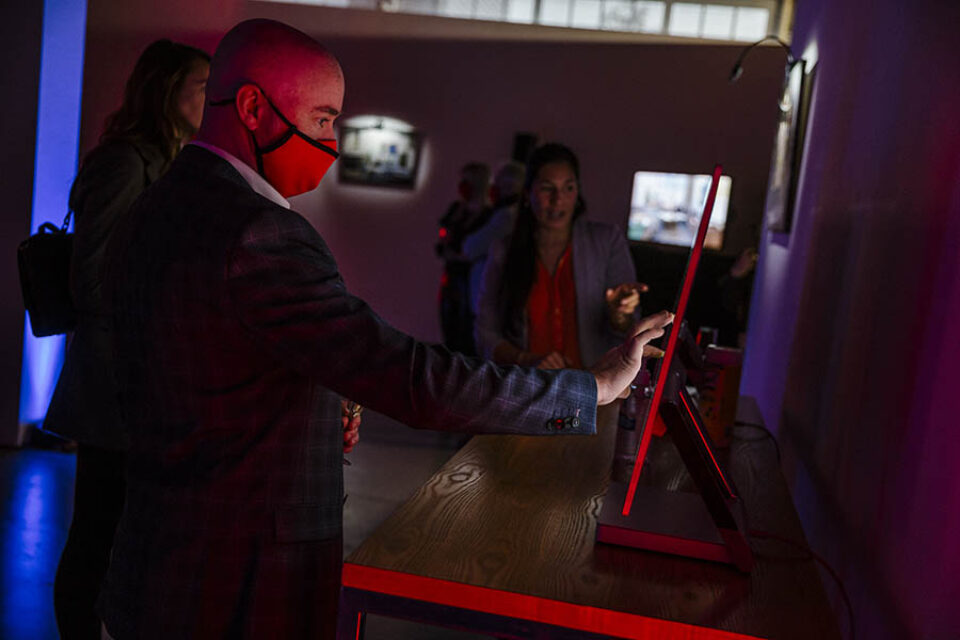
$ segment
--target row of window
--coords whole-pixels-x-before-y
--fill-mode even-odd
[[[769,6],[761,6],[755,1],[739,6],[727,4],[711,4],[657,0],[292,0],[309,4],[459,18],[626,32],[635,32],[699,38],[751,41],[758,40],[771,32],[773,0]]]

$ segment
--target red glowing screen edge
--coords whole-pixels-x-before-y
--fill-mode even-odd
[[[622,516],[629,516],[634,499],[637,485],[648,448],[669,372],[680,334],[680,330],[701,255],[723,167],[718,163],[714,169],[710,186],[698,230],[686,268],[676,307],[674,320],[669,335],[663,359],[660,363],[655,389],[645,419],[640,443],[638,447],[631,476],[622,511]]]

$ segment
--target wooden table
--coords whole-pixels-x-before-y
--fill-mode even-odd
[[[616,406],[600,410],[598,436],[476,436],[367,539],[344,563],[339,638],[358,639],[366,612],[515,638],[725,638],[828,639],[841,637],[814,564],[795,549],[777,540],[751,540],[759,561],[749,576],[725,565],[595,543],[595,526],[610,474],[616,434]],[[727,455],[727,467],[742,495],[752,528],[806,542],[778,464],[773,443],[759,428],[739,427]],[[653,443],[641,482],[685,489],[690,484],[668,439]],[[761,418],[752,399],[741,399],[738,421],[757,424]]]

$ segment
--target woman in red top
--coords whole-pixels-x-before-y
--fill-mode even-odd
[[[643,285],[635,284],[635,271],[625,237],[616,227],[584,219],[586,206],[580,194],[579,163],[571,149],[559,144],[547,144],[537,148],[528,164],[523,199],[513,234],[499,246],[492,249],[481,288],[476,331],[481,354],[503,364],[517,364],[544,368],[585,367],[594,364],[604,352],[617,344],[633,323]]]

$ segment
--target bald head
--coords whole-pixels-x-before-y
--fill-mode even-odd
[[[218,46],[212,60],[207,92],[214,100],[229,97],[244,83],[256,83],[272,97],[282,101],[285,94],[296,91],[310,81],[339,80],[342,84],[342,74],[338,62],[327,49],[307,35],[283,23],[265,19],[253,19],[238,24],[226,34]]]
[[[307,136],[317,140],[333,138],[333,122],[342,109],[344,81],[339,63],[327,49],[307,35],[287,25],[273,20],[253,19],[238,24],[223,37],[212,59],[206,94],[211,103],[227,103],[226,107],[207,106],[197,138],[223,148],[253,166],[251,134],[264,146],[281,135],[288,128],[270,107],[270,103]]]

